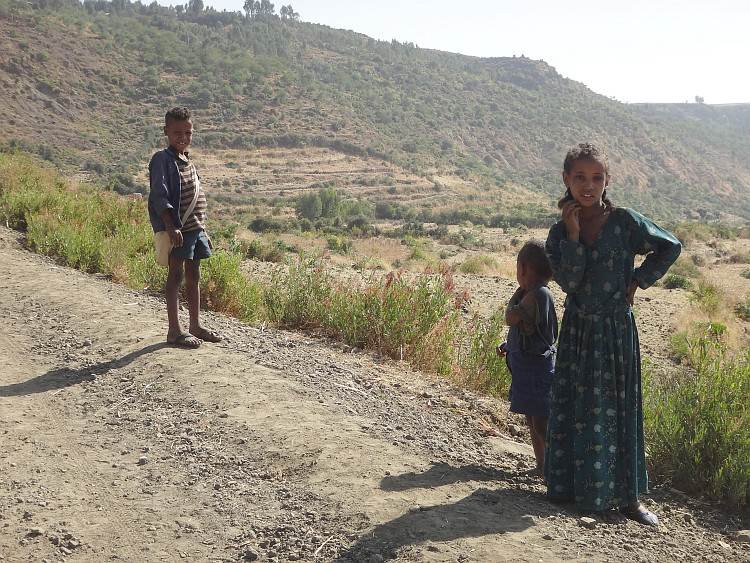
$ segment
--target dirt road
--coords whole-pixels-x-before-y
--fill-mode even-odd
[[[615,514],[587,515],[546,502],[542,483],[519,475],[534,462],[529,445],[489,433],[485,426],[495,418],[505,433],[508,405],[458,390],[444,381],[420,377],[402,366],[297,334],[251,327],[220,316],[206,315],[207,323],[227,336],[225,342],[191,351],[165,345],[166,321],[161,296],[128,290],[104,279],[73,271],[23,250],[19,234],[0,228],[0,409],[0,561],[214,561],[461,562],[750,561],[750,545],[735,537],[737,531],[750,526],[669,489],[656,487],[646,500],[665,525],[648,530]]]

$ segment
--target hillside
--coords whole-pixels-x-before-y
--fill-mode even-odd
[[[196,109],[196,151],[211,156],[216,168],[201,169],[207,179],[221,178],[233,205],[250,204],[328,183],[355,196],[399,201],[414,207],[425,219],[438,210],[470,209],[470,217],[500,214],[547,215],[561,193],[559,172],[565,149],[584,138],[600,142],[611,154],[614,178],[611,192],[616,201],[660,219],[750,220],[750,141],[746,107],[691,105],[685,108],[626,105],[591,92],[585,85],[561,76],[546,63],[523,58],[483,59],[421,49],[409,44],[376,41],[365,36],[262,12],[251,17],[195,6],[176,9],[138,3],[64,0],[27,2],[0,0],[0,59],[1,146],[36,152],[70,175],[124,192],[145,191],[144,168],[153,149],[162,146],[161,124],[166,106],[184,104]],[[358,161],[332,178],[320,178],[328,161],[343,157]],[[282,166],[268,164],[281,154]]]

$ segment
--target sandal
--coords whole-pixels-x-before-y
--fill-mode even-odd
[[[213,343],[217,343],[222,341],[223,337],[219,334],[213,331],[208,330],[204,328],[198,334],[192,335],[201,340]]]
[[[179,335],[175,340],[171,341],[167,338],[167,343],[177,346],[189,348],[198,348],[201,344],[201,340],[195,336],[187,332],[186,332]]]
[[[659,521],[656,515],[641,506],[637,509],[621,508],[620,512],[628,518],[646,526],[659,526]]]

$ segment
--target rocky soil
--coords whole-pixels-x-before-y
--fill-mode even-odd
[[[509,417],[505,401],[481,397],[387,361],[307,335],[248,326],[223,316],[205,314],[206,323],[226,335],[224,343],[188,350],[165,345],[166,322],[161,296],[129,290],[103,279],[67,269],[23,249],[19,234],[0,228],[0,315],[4,323],[0,346],[0,561],[166,561],[503,562],[705,561],[738,563],[750,561],[749,521],[719,512],[701,501],[657,483],[644,501],[660,516],[662,526],[651,530],[612,513],[588,514],[546,502],[542,482],[521,475],[534,461],[519,421]],[[640,315],[654,315],[656,336],[681,303],[668,292],[657,290],[641,303]]]

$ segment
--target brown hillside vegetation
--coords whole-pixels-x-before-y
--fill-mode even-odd
[[[328,149],[354,157],[369,157],[367,165],[354,164],[352,176],[334,178],[338,189],[358,183],[361,170],[390,170],[392,176],[413,176],[411,187],[439,192],[411,200],[419,212],[454,207],[479,210],[485,214],[507,210],[520,200],[548,210],[559,195],[559,166],[566,148],[586,138],[602,143],[611,154],[618,200],[656,218],[688,218],[746,220],[750,215],[750,169],[745,107],[681,108],[679,112],[625,104],[597,95],[543,62],[522,57],[481,59],[420,49],[412,45],[375,41],[363,35],[271,16],[261,20],[207,10],[201,15],[133,2],[87,4],[39,3],[0,0],[0,41],[4,56],[0,63],[0,101],[7,110],[0,115],[3,145],[36,153],[71,175],[77,174],[98,185],[125,193],[145,190],[141,172],[154,149],[162,144],[160,128],[166,106],[187,104],[196,110],[196,147],[242,167],[232,188],[259,187],[257,197],[268,198],[280,180],[291,194],[315,181],[295,174],[311,165],[308,149]],[[259,149],[290,149],[270,183],[250,165]],[[393,198],[386,184],[381,191],[367,189],[367,197]]]

